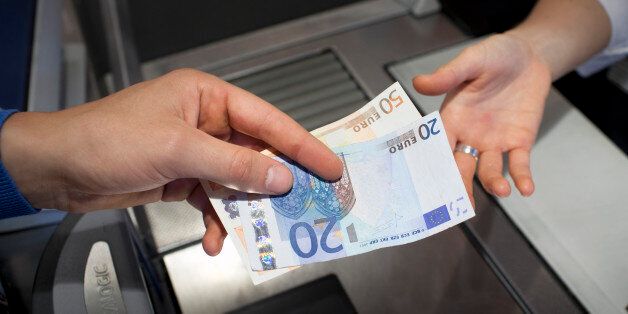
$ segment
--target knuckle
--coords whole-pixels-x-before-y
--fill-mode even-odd
[[[240,149],[233,153],[230,165],[228,169],[228,173],[229,179],[240,184],[248,183],[251,179],[253,174],[253,164],[254,162],[252,154],[246,150]]]
[[[211,82],[209,85],[211,86],[213,82],[217,79],[215,76],[202,71],[190,68],[183,68],[174,70],[165,76],[169,79],[173,81],[180,86],[193,87],[197,88],[205,82]]]
[[[179,68],[181,69],[177,69],[170,72],[170,75],[180,79],[196,78],[205,73],[198,70],[190,68]]]
[[[163,91],[167,91],[169,95],[175,95],[180,98],[183,97],[183,103],[193,102],[193,98],[197,97],[198,93],[198,86],[199,78],[202,72],[194,69],[183,68],[174,70],[156,80],[158,83],[156,89]]]
[[[534,142],[535,135],[524,129],[519,130],[520,135],[516,136],[511,136],[506,144],[508,148],[516,149],[522,152],[529,152],[530,148]]]
[[[206,90],[210,99],[211,99],[213,103],[224,105],[227,105],[229,102],[229,91],[226,87],[226,85],[218,84],[211,84]]]

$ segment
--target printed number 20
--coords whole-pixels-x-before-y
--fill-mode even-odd
[[[292,226],[289,233],[289,237],[291,245],[293,250],[299,257],[304,258],[309,258],[315,255],[318,249],[318,243],[315,231],[312,226],[305,222],[298,222]],[[337,221],[335,217],[330,217],[328,223],[321,237],[321,241],[320,245],[322,250],[327,253],[335,253],[341,251],[343,248],[341,244],[334,248],[330,248],[327,244],[327,240],[332,228]],[[299,246],[296,236],[297,230],[302,227],[307,231],[310,242],[310,250],[307,252],[303,252]]]
[[[437,120],[436,118],[435,118],[428,121],[428,124],[421,124],[418,129],[419,135],[423,141],[428,139],[430,135],[435,135],[441,132],[439,131],[441,130],[436,130],[435,127]]]

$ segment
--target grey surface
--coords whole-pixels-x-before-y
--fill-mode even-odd
[[[232,243],[227,239],[220,255],[212,258],[206,255],[199,244],[165,256],[164,262],[172,279],[172,284],[181,309],[185,313],[221,313],[270,296],[331,273],[337,275],[352,302],[360,313],[406,313],[411,312],[434,313],[452,312],[501,313],[519,313],[520,309],[490,270],[457,228],[445,232],[440,236],[398,247],[379,250],[365,254],[329,262],[307,265],[261,285],[253,286]]]
[[[196,209],[184,201],[185,202],[158,202],[135,208],[135,218],[140,230],[143,235],[150,238],[148,242],[152,245],[154,250],[158,253],[162,253],[201,239],[205,231],[201,212]]]
[[[478,216],[464,223],[464,227],[470,239],[478,249],[484,258],[504,285],[518,301],[521,306],[528,312],[537,313],[582,313],[587,312],[580,303],[564,286],[562,282],[546,264],[541,256],[531,248],[529,242],[507,216],[497,202],[483,190],[481,185],[476,181],[474,185],[474,194]]]
[[[2,234],[0,234],[0,277],[10,302],[11,308],[18,312],[32,312],[32,308],[31,303],[33,299],[32,291],[34,282],[39,265],[39,261],[48,241],[55,230],[58,219],[51,224],[43,224],[39,221],[35,221],[37,225],[33,225],[33,220],[18,222],[13,218],[2,220],[2,222],[12,223],[16,223],[19,227],[12,230],[4,229]]]
[[[185,51],[148,62],[143,65],[144,78],[149,78],[160,75],[174,69],[184,67],[190,67],[212,72],[218,68],[243,59],[278,50],[300,43],[386,19],[406,13],[409,9],[395,0],[369,0],[346,6],[262,29],[207,45]]]
[[[626,93],[628,93],[628,58],[625,58],[612,66],[608,72],[608,76],[609,80],[613,82],[619,87]]]
[[[237,62],[215,68],[210,73],[229,79],[255,72],[261,68],[265,68],[331,48],[337,55],[369,97],[373,97],[391,84],[391,78],[384,65],[397,61],[406,59],[415,55],[451,45],[467,39],[443,14],[434,14],[419,19],[406,15],[352,30],[337,33],[315,40],[287,47],[251,58],[243,58]],[[211,60],[229,55],[225,54],[206,55],[206,64]]]
[[[135,42],[132,35],[131,23],[129,19],[128,9],[126,5],[126,0],[99,0],[99,4],[104,33],[106,40],[108,49],[107,53],[109,65],[112,73],[113,87],[113,91],[117,91],[130,86],[143,80],[138,57],[135,46]]]
[[[153,311],[143,274],[139,267],[139,260],[132,241],[128,234],[129,223],[123,210],[109,210],[92,212],[80,215],[68,215],[58,227],[57,232],[50,241],[47,250],[44,254],[38,270],[37,282],[33,290],[33,300],[34,312],[41,313],[47,313],[53,310],[57,313],[86,313],[85,293],[85,266],[93,244],[100,241],[106,241],[111,251],[112,263],[115,267],[120,288],[126,309],[130,313],[148,313]]]
[[[3,234],[15,233],[20,231],[37,228],[49,225],[56,225],[66,216],[66,212],[61,211],[44,209],[38,213],[30,215],[19,216],[0,220],[0,235]]]
[[[366,95],[357,84],[345,67],[330,49],[319,54],[315,54],[295,61],[280,65],[239,78],[230,81],[232,83],[254,94],[271,103],[299,122],[307,129],[311,130],[332,122],[358,109],[368,101]]]
[[[86,102],[87,57],[84,45],[78,31],[78,22],[70,6],[69,0],[37,1],[35,26],[31,57],[31,67],[26,111],[56,111]]]
[[[48,0],[46,1],[37,1],[35,16],[33,42],[31,56],[31,64],[28,91],[27,108],[28,111],[55,111],[59,109],[62,99],[63,92],[62,77],[62,12],[63,4],[62,0]]]
[[[74,43],[69,43],[64,45],[64,76],[65,80],[64,93],[64,99],[62,103],[64,104],[66,108],[82,104],[86,102],[87,82],[87,54],[85,44],[76,42]]]
[[[411,13],[415,16],[420,17],[427,14],[435,13],[439,11],[441,7],[439,2],[438,1],[430,0],[415,0],[411,8]]]
[[[408,8],[409,8],[411,14],[417,17],[421,17],[425,15],[436,13],[439,11],[441,7],[439,2],[435,0],[395,0],[398,2]]]
[[[532,153],[531,164],[536,185],[536,191],[532,197],[524,198],[516,193],[499,201],[503,208],[570,289],[589,311],[603,313],[625,313],[628,299],[628,229],[624,226],[628,220],[628,213],[623,197],[628,188],[628,158],[589,121],[553,89],[548,97],[546,110],[537,141]],[[427,97],[416,93],[411,87],[410,78],[419,73],[429,73],[455,56],[466,44],[396,65],[391,69],[414,99],[417,99],[425,113],[440,109],[443,97]]]

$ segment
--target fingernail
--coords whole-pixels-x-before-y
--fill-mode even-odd
[[[292,186],[292,174],[287,168],[280,166],[273,165],[268,169],[265,181],[265,186],[268,192],[275,194],[282,194],[290,190]]]

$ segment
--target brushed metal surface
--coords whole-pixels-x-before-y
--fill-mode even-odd
[[[183,313],[223,313],[281,292],[329,274],[336,274],[359,313],[443,313],[458,312],[481,313],[520,313],[520,309],[458,228],[453,228],[433,237],[407,245],[379,250],[334,261],[307,265],[261,285],[253,286],[230,239],[226,240],[222,252],[216,257],[207,257],[199,244],[166,255],[163,260],[170,276],[173,289]]]
[[[367,97],[341,62],[331,50],[310,56],[241,77],[230,82],[251,92],[273,104],[310,130],[332,122],[343,116],[343,113],[357,110],[367,102]]]
[[[88,256],[84,272],[84,296],[87,313],[93,314],[98,313],[127,313],[122,296],[117,276],[108,243],[102,241],[98,241],[92,245],[90,252]]]
[[[509,198],[497,199],[503,209],[588,310],[597,313],[625,313],[628,300],[628,231],[625,225],[628,219],[624,196],[628,186],[628,158],[583,115],[556,91],[552,89],[548,98],[544,117],[531,158],[531,165],[537,189],[532,197],[524,198],[514,191]],[[419,73],[429,73],[452,58],[469,43],[465,43],[394,66],[390,69],[398,77],[411,96],[418,101],[425,112],[431,112],[440,108],[444,96],[430,97],[417,94],[411,87],[409,79]]]
[[[140,231],[144,237],[148,238],[149,245],[152,245],[155,252],[160,253],[200,240],[205,232],[205,227],[203,221],[201,212],[196,209],[185,201],[180,202],[158,202],[134,208],[135,218]]]

